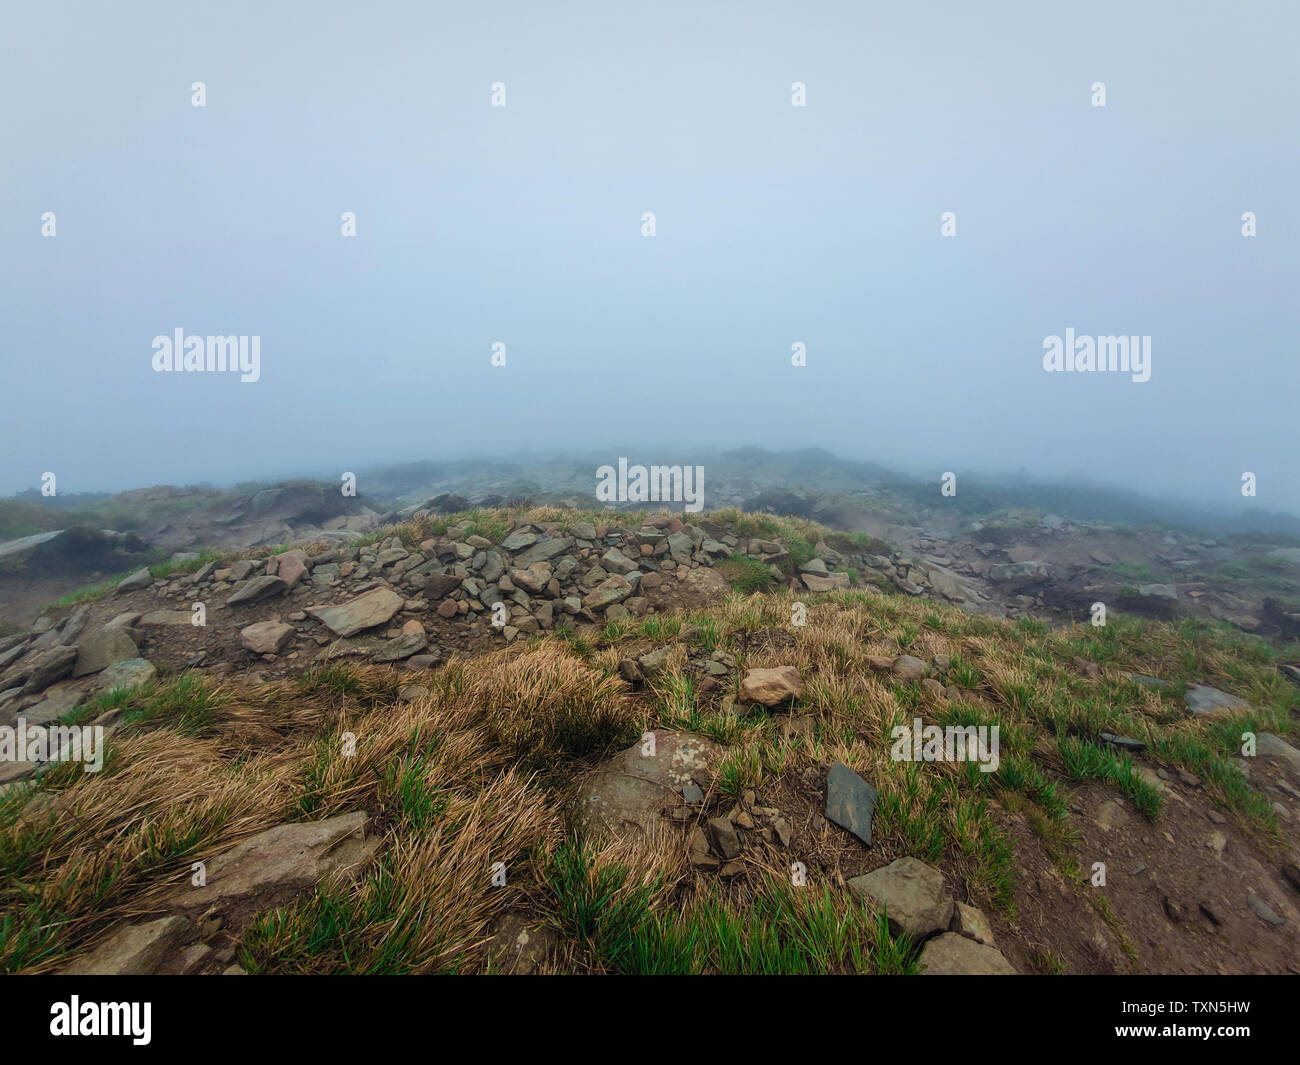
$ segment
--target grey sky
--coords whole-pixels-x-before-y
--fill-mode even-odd
[[[534,446],[550,451],[642,448],[641,461],[691,462],[691,445],[816,446],[919,471],[1025,467],[1040,473],[1086,470],[1093,478],[1240,507],[1240,473],[1258,473],[1260,506],[1300,511],[1296,426],[1300,137],[1300,7],[1292,3],[788,3],[172,3],[9,5],[0,25],[0,312],[6,327],[0,493],[30,487],[53,470],[63,492],[255,477]],[[261,336],[261,380],[153,372],[151,341],[174,331]],[[1152,378],[1043,372],[1043,338],[1065,332],[1152,335]],[[341,212],[357,212],[358,236],[340,236]],[[957,212],[958,235],[940,237],[941,212]],[[492,342],[507,343],[507,367],[489,366]],[[807,108],[791,107],[792,82],[807,83]],[[1240,235],[1242,212],[1256,212],[1258,237]],[[657,236],[640,236],[642,211],[656,212]],[[489,106],[494,81],[507,84],[507,107]],[[793,342],[807,344],[808,366],[789,365]],[[1107,107],[1090,106],[1092,82],[1106,83]],[[44,211],[57,213],[57,237],[40,236]],[[207,107],[190,106],[193,81],[206,83]]]

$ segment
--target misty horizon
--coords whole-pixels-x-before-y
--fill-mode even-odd
[[[1086,20],[1015,5],[983,12],[948,3],[897,13],[828,5],[817,18],[783,8],[675,10],[692,32],[581,3],[542,13],[509,4],[488,14],[393,7],[364,20],[335,3],[259,12],[252,35],[232,11],[146,3],[124,13],[61,4],[13,14],[0,68],[0,89],[23,104],[4,115],[0,274],[9,331],[11,408],[0,432],[0,493],[23,491],[54,471],[62,492],[107,491],[521,451],[636,453],[646,461],[693,462],[692,449],[815,447],[925,476],[1019,470],[1047,482],[1080,470],[1100,483],[1217,508],[1300,511],[1294,430],[1297,218],[1289,185],[1300,147],[1276,132],[1275,113],[1293,106],[1298,16],[1284,4],[1181,14],[1170,32],[1172,5],[1097,5]],[[174,333],[259,339],[258,375],[158,372],[153,341]],[[1051,339],[1079,334],[1103,356],[1108,336],[1150,341],[1144,374],[1044,370]],[[1257,497],[1240,495],[1244,472],[1256,475]]]

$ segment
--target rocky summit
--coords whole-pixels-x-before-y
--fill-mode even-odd
[[[10,973],[233,974],[329,972],[797,972],[953,975],[1293,972],[1299,967],[1300,667],[1284,646],[1213,623],[1113,610],[1102,627],[1001,609],[996,595],[1033,597],[1053,579],[1053,565],[1013,556],[974,572],[938,543],[919,556],[868,535],[742,510],[698,513],[512,507],[444,514],[423,507],[374,530],[154,563],[50,608],[0,640],[0,897],[11,930],[0,935],[0,964]],[[105,887],[84,878],[91,861],[121,870]],[[420,915],[398,941],[378,933]],[[318,934],[324,908],[337,932]]]

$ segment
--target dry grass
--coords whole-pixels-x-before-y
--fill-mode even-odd
[[[1272,813],[1228,761],[1242,728],[1286,732],[1300,699],[1277,675],[1265,646],[1207,626],[1157,624],[1116,618],[1105,628],[1058,629],[975,617],[937,603],[868,591],[801,596],[808,624],[793,626],[793,594],[737,595],[709,610],[614,627],[580,641],[553,635],[472,659],[454,658],[432,676],[429,696],[401,704],[397,670],[333,666],[265,686],[179,680],[138,690],[119,707],[129,723],[111,740],[108,763],[100,775],[53,769],[34,788],[12,789],[0,802],[0,971],[49,971],[96,943],[116,921],[157,911],[160,899],[187,879],[190,865],[276,824],[365,809],[384,840],[374,868],[356,882],[328,884],[249,927],[241,956],[250,969],[271,972],[481,972],[492,920],[509,909],[557,927],[567,938],[549,965],[571,971],[743,971],[795,964],[746,914],[761,913],[794,936],[822,936],[804,952],[821,972],[861,966],[896,971],[910,964],[884,940],[859,957],[853,936],[876,936],[843,896],[842,882],[864,855],[842,832],[814,828],[820,793],[807,781],[838,759],[872,782],[879,791],[871,864],[907,853],[942,864],[975,902],[1009,910],[1013,872],[1010,846],[987,813],[993,802],[1012,802],[1051,835],[1064,816],[1061,787],[1078,778],[1104,778],[1155,816],[1159,804],[1096,739],[1102,730],[1144,737],[1156,762],[1205,776],[1207,794],[1270,834]],[[648,727],[691,729],[727,746],[716,786],[726,795],[754,789],[804,822],[800,855],[827,894],[788,896],[783,859],[759,851],[743,877],[725,885],[695,873],[686,861],[684,832],[584,846],[564,834],[561,812],[567,787],[578,775]],[[918,717],[926,724],[998,724],[1002,766],[986,775],[968,764],[896,762],[890,755],[892,728]],[[748,667],[798,666],[806,689],[792,714],[773,714],[737,703],[738,679]],[[948,682],[961,690],[952,701],[870,667],[870,657],[949,655]],[[1196,680],[1249,698],[1253,709],[1219,725],[1191,719],[1181,712],[1181,693]],[[617,675],[618,660],[670,642],[666,667],[636,694]],[[736,657],[738,669],[722,690],[704,693],[690,662],[716,647]],[[536,510],[488,517],[503,529],[516,520],[571,522],[611,517],[587,512]],[[1130,682],[1129,669],[1162,676],[1171,686],[1158,692]],[[821,538],[825,530],[798,523],[781,527],[796,539]],[[489,884],[495,862],[506,863],[506,887]],[[686,624],[700,630],[691,644],[677,637]],[[737,516],[770,535],[762,516]],[[792,716],[809,718],[807,731],[788,728]]]

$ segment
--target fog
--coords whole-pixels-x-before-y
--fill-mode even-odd
[[[1259,507],[1300,512],[1296,438],[1297,334],[1300,9],[1289,3],[896,4],[826,3],[195,4],[10,4],[0,35],[0,307],[5,328],[0,493],[30,488],[55,471],[61,493],[354,470],[370,464],[512,452],[631,454],[642,462],[691,463],[698,449],[816,447],[918,473],[1023,469],[1042,477],[1084,472],[1090,479],[1240,510],[1242,472],[1257,475]],[[256,381],[231,372],[157,372],[154,340],[184,334],[259,337]],[[1151,337],[1149,374],[1045,371],[1045,339],[1075,335]],[[793,83],[805,85],[806,106],[792,106]]]

